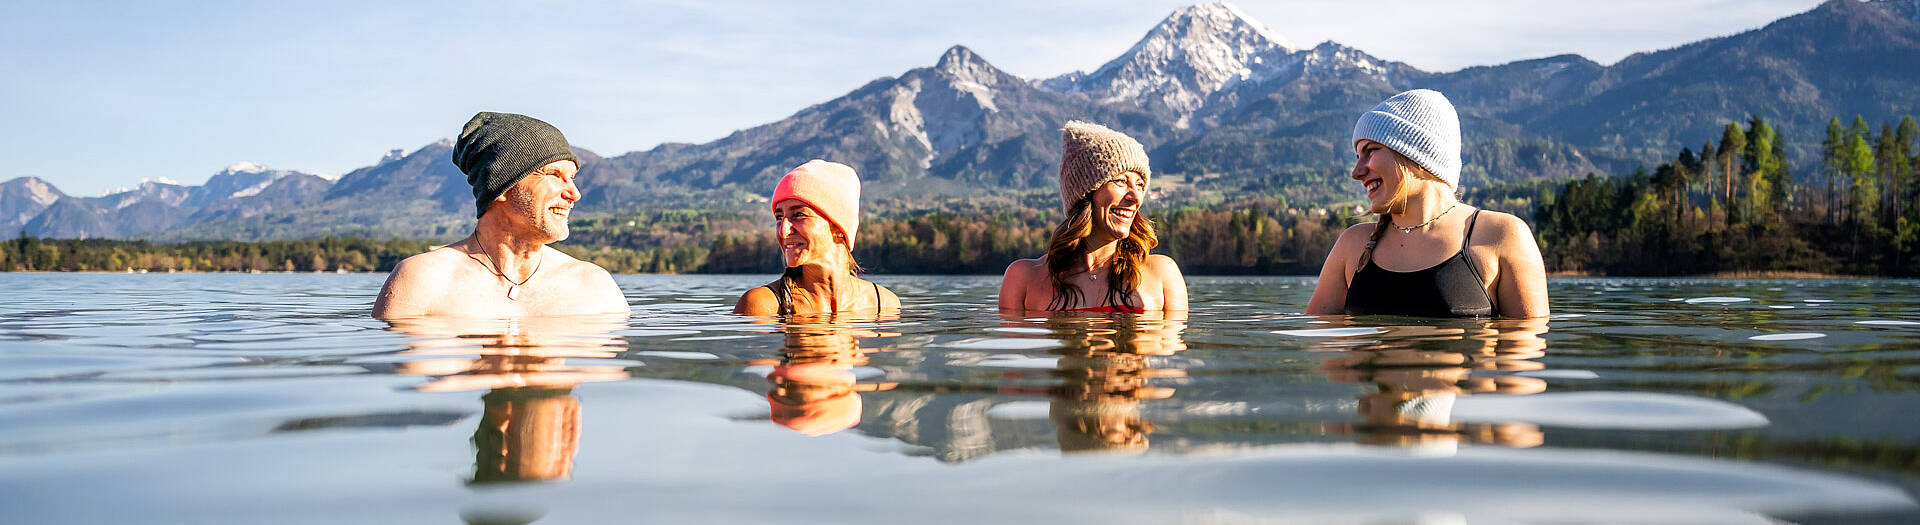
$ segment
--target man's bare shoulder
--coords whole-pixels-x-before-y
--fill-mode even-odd
[[[460,265],[467,257],[463,251],[445,246],[403,259],[391,272],[376,300],[373,312],[375,317],[411,316],[428,313],[438,307],[443,296],[454,287]]]
[[[429,251],[411,256],[403,260],[394,267],[389,281],[411,285],[422,285],[429,281],[447,281],[446,277],[452,275],[451,271],[463,264],[473,264],[465,252],[450,246],[442,246]]]
[[[560,273],[567,276],[569,281],[576,283],[580,286],[609,289],[617,289],[617,285],[613,279],[610,272],[595,263],[579,259],[553,248],[547,247],[552,252],[546,255],[553,258],[547,264],[559,264]]]
[[[543,264],[553,265],[552,269],[576,279],[587,279],[605,276],[610,279],[610,273],[603,268],[591,262],[578,259],[560,250],[547,246],[543,255],[546,260]]]
[[[558,275],[563,276],[564,284],[558,286],[572,289],[575,295],[586,301],[580,304],[597,313],[603,312],[630,311],[630,307],[616,282],[608,271],[594,263],[576,258],[549,246],[544,248],[550,252],[542,256],[549,259],[542,264],[557,265]]]

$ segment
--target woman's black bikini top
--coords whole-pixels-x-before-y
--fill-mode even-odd
[[[1371,255],[1390,222],[1383,219],[1370,238],[1361,257],[1362,266],[1354,275],[1346,296],[1345,307],[1347,313],[1354,315],[1382,314],[1439,317],[1480,317],[1494,315],[1493,301],[1486,291],[1484,281],[1467,250],[1479,210],[1469,218],[1460,250],[1451,257],[1432,267],[1410,272],[1389,271],[1373,263]]]
[[[783,283],[779,281],[763,286],[770,290],[776,297],[778,304],[778,314],[782,316],[789,316],[794,314],[792,299]],[[871,283],[874,288],[874,293],[876,301],[875,309],[880,309],[881,299],[880,289],[877,283]]]

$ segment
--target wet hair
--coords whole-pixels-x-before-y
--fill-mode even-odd
[[[1092,234],[1094,214],[1091,193],[1076,201],[1069,209],[1065,219],[1056,228],[1048,244],[1046,258],[1050,282],[1054,293],[1046,309],[1056,311],[1073,309],[1085,301],[1079,290],[1067,281],[1067,277],[1077,272],[1089,248],[1083,241]],[[1140,280],[1140,273],[1150,251],[1159,244],[1150,219],[1143,215],[1136,215],[1127,236],[1119,241],[1118,251],[1109,271],[1108,286],[1102,305],[1120,305],[1137,309],[1141,306],[1133,304],[1132,293]]]

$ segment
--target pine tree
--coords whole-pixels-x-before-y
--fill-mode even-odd
[[[1722,164],[1727,207],[1731,208],[1733,203],[1733,181],[1735,174],[1734,158],[1746,149],[1746,135],[1737,122],[1728,124],[1724,130],[1718,153],[1718,157]]]
[[[1895,132],[1894,145],[1896,149],[1895,155],[1905,162],[1905,169],[1901,170],[1902,175],[1897,181],[1898,187],[1893,190],[1895,209],[1893,214],[1897,217],[1905,217],[1909,211],[1916,209],[1911,204],[1915,198],[1916,180],[1916,171],[1920,171],[1920,151],[1916,151],[1920,144],[1916,144],[1916,140],[1920,140],[1920,123],[1916,123],[1914,116],[1908,115],[1902,119]],[[1920,224],[1920,217],[1914,217],[1913,223]]]
[[[1831,117],[1827,127],[1826,138],[1821,144],[1822,175],[1826,183],[1825,205],[1827,209],[1828,222],[1831,223],[1837,215],[1836,207],[1837,191],[1836,184],[1845,166],[1845,159],[1843,154],[1851,145],[1848,132],[1841,124],[1837,117]]]
[[[1852,232],[1852,258],[1859,263],[1859,249],[1863,232],[1871,236],[1879,200],[1875,179],[1874,153],[1864,137],[1855,136],[1847,156],[1847,172],[1853,182],[1849,200],[1849,221]]]
[[[1770,157],[1769,162],[1768,179],[1771,186],[1771,196],[1770,201],[1773,205],[1773,211],[1777,217],[1784,217],[1792,203],[1791,183],[1792,185],[1791,166],[1787,161],[1787,157],[1785,149],[1786,141],[1777,135],[1769,151]]]
[[[1757,115],[1753,115],[1749,121],[1747,146],[1744,157],[1747,180],[1745,185],[1748,192],[1746,210],[1750,221],[1756,224],[1762,224],[1764,212],[1773,208],[1776,204],[1772,201],[1778,191],[1772,179],[1782,166],[1776,153],[1779,146],[1775,141],[1777,137],[1773,128]]]
[[[1703,182],[1703,195],[1711,200],[1714,195],[1711,183],[1714,177],[1712,171],[1715,164],[1715,157],[1716,153],[1713,141],[1710,140],[1703,144],[1699,157],[1701,168],[1700,180]]]
[[[1901,190],[1908,166],[1908,159],[1898,147],[1894,129],[1891,124],[1884,124],[1875,143],[1874,151],[1878,175],[1877,185],[1882,189],[1880,207],[1881,216],[1876,219],[1886,226],[1891,227],[1897,217],[1897,197]]]

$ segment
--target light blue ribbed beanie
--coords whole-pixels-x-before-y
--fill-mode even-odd
[[[1417,89],[1400,93],[1382,102],[1360,117],[1354,128],[1352,144],[1366,138],[1381,143],[1413,161],[1454,188],[1458,188],[1461,165],[1461,144],[1458,115],[1450,101],[1438,91]]]

